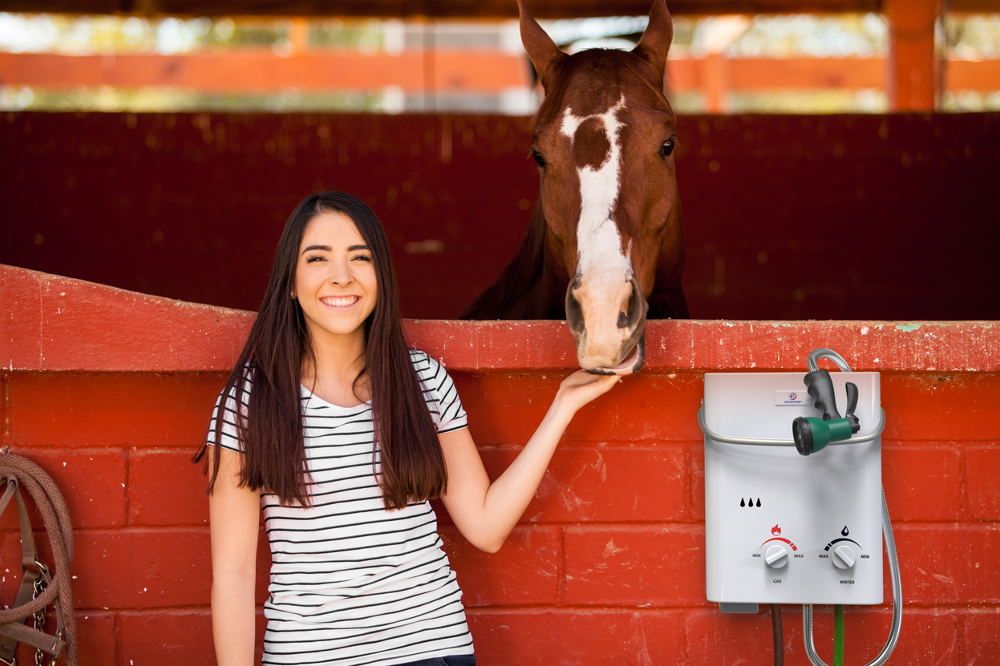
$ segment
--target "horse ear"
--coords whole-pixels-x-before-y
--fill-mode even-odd
[[[663,80],[668,52],[672,41],[673,33],[672,19],[664,0],[654,0],[649,15],[649,23],[640,40],[633,52],[647,60],[655,68],[659,82]]]
[[[555,63],[562,58],[566,56],[527,11],[523,0],[518,0],[520,20],[520,30],[523,45],[535,69],[542,84],[543,88],[547,88]]]

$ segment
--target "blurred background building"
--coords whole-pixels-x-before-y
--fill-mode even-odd
[[[329,11],[330,16],[196,16],[189,11],[225,9],[225,2],[140,2],[120,14],[0,13],[0,110],[118,111],[255,111],[462,112],[530,115],[539,99],[514,18],[393,18],[337,16],[338,9],[358,9],[346,3],[262,3],[269,12],[300,7]],[[931,109],[946,111],[1000,110],[1000,12],[967,11],[990,7],[990,2],[881,2],[884,12],[864,12],[704,15],[677,13],[667,84],[675,109],[681,113],[786,113],[883,112],[914,107],[908,101],[892,102],[890,5],[902,9],[900,44],[925,39],[933,60]],[[570,19],[542,19],[542,24],[560,46],[571,52],[593,47],[632,48],[646,26],[646,16],[601,16]],[[63,3],[59,8],[83,10],[115,3]],[[1,7],[55,4],[7,1]],[[174,4],[188,15],[164,16]],[[242,11],[252,10],[255,3],[229,3]],[[614,11],[616,3],[605,2],[599,10]],[[572,9],[553,2],[548,11]],[[704,10],[727,3],[701,2]],[[388,3],[368,3],[374,13]],[[623,9],[636,9],[633,3],[617,3]],[[840,2],[849,9],[865,3]],[[699,8],[689,0],[681,9]]]

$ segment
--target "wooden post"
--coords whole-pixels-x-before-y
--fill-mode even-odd
[[[887,86],[890,111],[934,111],[936,104],[937,85],[935,45],[934,41],[936,20],[941,10],[941,0],[885,0],[884,5],[890,28],[890,53]]]
[[[293,18],[290,34],[291,51],[289,55],[300,55],[309,50],[309,20],[301,17]]]
[[[706,112],[714,114],[726,113],[728,109],[728,96],[730,87],[729,66],[728,60],[723,53],[707,53],[701,62],[701,82],[706,105]]]

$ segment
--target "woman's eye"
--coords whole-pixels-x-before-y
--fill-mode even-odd
[[[371,262],[372,260],[370,256],[364,255],[358,255],[352,258],[355,260],[366,262]]]
[[[660,149],[660,154],[662,157],[666,157],[670,155],[674,150],[675,144],[673,140],[668,140],[663,143]]]
[[[542,155],[535,150],[531,150],[531,156],[540,168],[544,168],[546,165],[546,161]]]
[[[306,260],[307,264],[322,261],[324,260],[324,257],[318,255],[316,256],[312,256],[307,258]]]

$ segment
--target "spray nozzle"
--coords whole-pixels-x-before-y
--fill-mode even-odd
[[[808,394],[813,397],[815,406],[822,414],[822,419],[811,417],[798,417],[793,421],[792,428],[796,448],[801,455],[809,455],[826,447],[830,442],[846,440],[860,430],[859,419],[853,414],[857,407],[859,394],[857,386],[849,381],[846,385],[847,399],[848,403],[845,417],[841,417],[837,410],[833,383],[828,370],[817,370],[807,374],[804,379]]]

